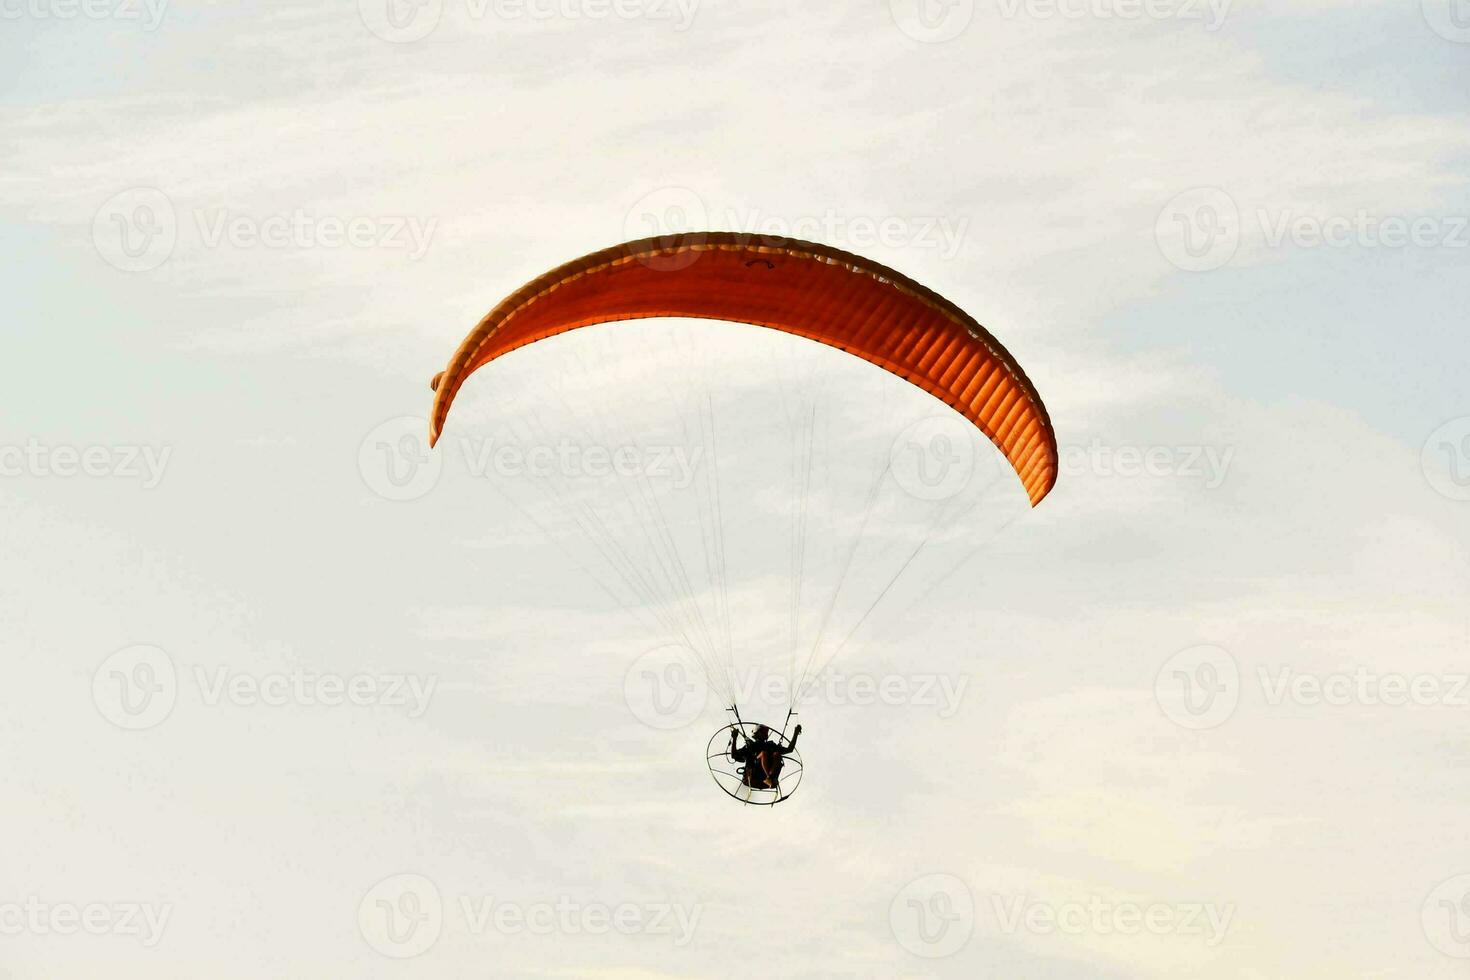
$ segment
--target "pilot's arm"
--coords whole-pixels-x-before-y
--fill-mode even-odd
[[[780,752],[783,756],[790,753],[796,749],[797,741],[802,731],[802,727],[799,723],[795,729],[789,745],[780,749]]]

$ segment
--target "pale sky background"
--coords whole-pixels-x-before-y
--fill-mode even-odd
[[[0,810],[0,977],[906,977],[1436,980],[1470,976],[1470,408],[1470,8],[1461,0],[1194,0],[950,3],[449,0],[231,4],[0,0],[0,641],[5,792]],[[727,441],[736,643],[755,674],[786,669],[788,446],[769,436],[803,383],[774,368],[819,363],[833,488],[938,404],[843,357],[730,326],[655,323],[522,352],[467,386],[439,454],[395,486],[379,447],[421,437],[430,378],[493,302],[557,262],[680,222],[722,229],[787,228],[894,266],[974,312],[1022,361],[1052,410],[1065,458],[1058,490],[1034,512],[1003,498],[939,542],[925,575],[897,590],[834,668],[911,694],[871,705],[839,685],[803,708],[805,782],[787,804],[757,811],[720,796],[700,758],[723,716],[714,695],[659,717],[643,684],[671,639],[625,613],[578,566],[575,536],[537,530],[538,488],[521,478],[476,476],[456,440],[494,438],[540,410],[540,377],[646,446],[668,435],[659,397],[709,384]],[[251,236],[297,220],[360,223],[363,239]],[[670,338],[701,350],[701,374],[647,356]],[[248,688],[300,676],[314,687],[265,705]],[[839,554],[844,510],[836,499],[814,519]],[[368,685],[365,704],[319,702],[335,686]],[[901,514],[884,530],[901,548],[918,526]],[[1383,703],[1396,684],[1420,703]]]

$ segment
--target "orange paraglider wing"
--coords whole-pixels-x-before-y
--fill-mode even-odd
[[[436,444],[458,391],[474,371],[519,347],[586,325],[653,317],[704,318],[769,327],[823,343],[867,360],[940,398],[979,428],[1007,456],[1034,506],[1054,487],[1058,472],[1057,444],[1045,406],[1016,360],[972,317],[936,293],[885,266],[841,250],[797,240],[768,245],[748,234],[707,232],[634,241],[598,251],[553,269],[510,295],[481,320],[457,350],[445,371],[435,377],[430,441]]]

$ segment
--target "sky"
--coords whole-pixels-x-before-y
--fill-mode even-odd
[[[0,977],[579,977],[638,980],[735,976],[1440,980],[1470,971],[1470,395],[1470,8],[1461,0],[893,0],[889,3],[679,0],[284,0],[264,6],[160,0],[0,0],[0,657],[5,796],[0,812]],[[921,391],[843,354],[746,326],[660,321],[589,329],[518,352],[472,378],[436,451],[426,451],[429,380],[496,301],[558,263],[629,238],[707,228],[821,241],[896,268],[975,314],[1021,362],[1050,409],[1062,455],[1057,489],[1033,511],[991,446]],[[801,701],[801,787],[777,807],[744,807],[719,792],[703,760],[727,717],[690,638],[629,585],[673,556],[693,570],[680,612],[727,652],[745,713],[780,723],[795,658],[819,636],[835,654]],[[635,478],[609,476],[595,461],[623,450],[638,462]],[[592,535],[570,517],[589,506],[608,523]]]

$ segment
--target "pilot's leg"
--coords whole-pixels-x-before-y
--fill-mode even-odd
[[[758,756],[760,767],[764,777],[763,782],[765,787],[774,788],[776,784],[776,777],[779,773],[779,767],[772,758],[772,754],[768,752],[763,752]]]

